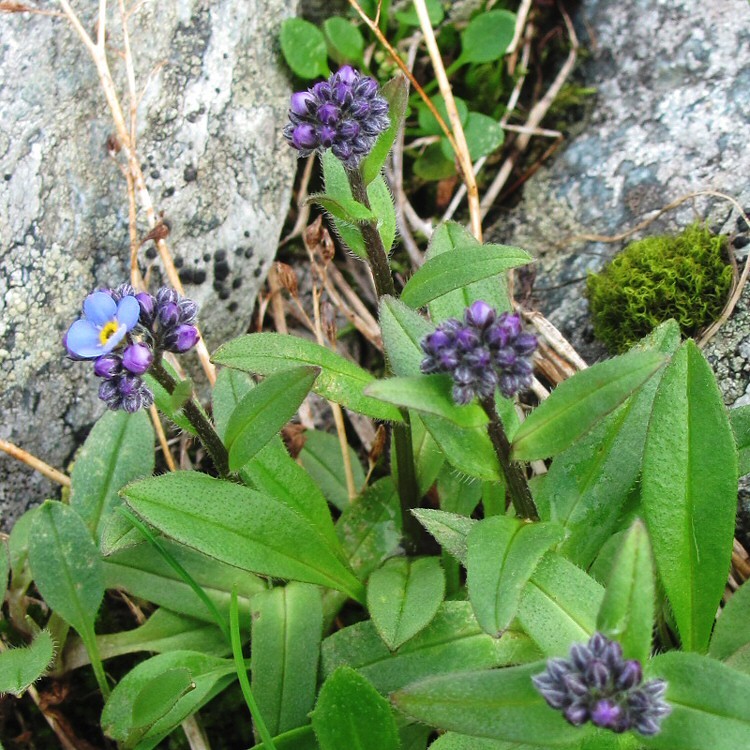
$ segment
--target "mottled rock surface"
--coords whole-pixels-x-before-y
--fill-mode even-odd
[[[104,147],[112,127],[93,63],[64,18],[4,13],[0,27],[0,437],[11,440],[58,467],[63,467],[101,409],[90,367],[63,359],[60,339],[89,290],[128,279],[128,206],[124,179]],[[170,245],[188,293],[202,304],[200,320],[210,348],[247,328],[256,294],[271,262],[288,205],[295,166],[293,154],[281,137],[290,87],[277,45],[278,27],[296,8],[296,3],[279,0],[183,0],[173,3],[143,3],[130,24],[137,79],[142,87],[149,78],[139,112],[139,149],[147,185],[156,206],[171,223]],[[22,510],[55,490],[47,481],[0,454],[0,525],[7,527]],[[111,3],[108,33],[113,73],[125,91],[116,3]],[[96,2],[76,2],[85,29],[94,29]],[[160,272],[154,251],[146,248],[141,257],[157,283]]]
[[[750,204],[750,151],[747,146],[750,129],[750,5],[744,0],[724,0],[712,4],[696,0],[587,0],[580,4],[575,20],[581,43],[592,51],[579,69],[577,82],[597,89],[585,122],[575,125],[577,133],[555,156],[551,165],[539,171],[525,186],[523,202],[488,232],[488,239],[521,245],[539,258],[533,300],[565,334],[589,362],[603,355],[605,349],[594,340],[584,293],[586,272],[599,270],[624,244],[596,242],[570,244],[564,240],[581,234],[614,235],[630,229],[667,204],[690,192],[709,189],[725,192],[745,205]],[[728,405],[746,394],[750,376],[746,354],[750,354],[747,294],[735,318],[723,328],[707,352],[719,375]],[[649,234],[679,231],[698,217],[729,234],[737,230],[730,204],[714,198],[700,198],[664,215],[644,230]]]

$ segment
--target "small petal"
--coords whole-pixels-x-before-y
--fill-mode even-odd
[[[102,327],[108,322],[114,319],[117,309],[117,305],[110,294],[103,292],[94,292],[87,297],[83,303],[83,307],[85,318],[98,327]]]
[[[88,359],[98,357],[105,353],[100,340],[99,329],[89,319],[79,319],[71,325],[66,335],[65,341],[66,347],[71,356],[79,358]]]
[[[139,319],[141,308],[139,303],[135,296],[123,296],[117,306],[116,318],[121,327],[124,327],[127,333],[137,325]]]

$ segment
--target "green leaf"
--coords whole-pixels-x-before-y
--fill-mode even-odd
[[[189,587],[150,544],[142,542],[137,546],[122,550],[106,559],[103,565],[105,581],[107,589],[123,589],[133,596],[147,600],[173,611],[213,624],[214,620],[212,614]],[[168,539],[159,541],[201,587],[220,612],[228,617],[230,594],[235,586],[240,593],[240,609],[243,626],[249,623],[250,615],[249,598],[266,588],[264,582],[252,574],[221,562]]]
[[[388,129],[380,134],[372,149],[362,163],[361,169],[365,185],[369,185],[380,173],[394,142],[403,123],[408,99],[408,85],[405,76],[399,75],[386,83],[381,89],[381,95],[389,102],[389,113],[390,123]]]
[[[318,204],[322,207],[335,218],[345,222],[354,224],[369,221],[375,218],[374,214],[367,207],[348,196],[339,196],[335,198],[329,195],[322,193],[315,193],[308,196],[305,202]]]
[[[582,568],[588,567],[611,536],[622,524],[622,514],[640,474],[644,444],[656,392],[664,369],[658,372],[631,397],[591,431],[554,459],[540,491],[535,494],[535,501],[541,517],[560,524],[566,528],[566,539],[558,550]],[[672,354],[680,343],[679,327],[673,337],[671,325],[663,324],[641,343],[640,347]]]
[[[289,456],[280,438],[275,438],[243,468],[242,476],[251,480],[255,489],[262,493],[270,495],[307,519],[328,542],[332,549],[341,552],[326,499],[318,486],[317,477],[302,459],[302,467]],[[360,477],[361,471],[358,462],[352,466],[356,482]],[[364,475],[360,479],[364,484]]]
[[[412,509],[412,513],[431,535],[436,539],[443,549],[464,565],[466,565],[468,550],[467,538],[471,530],[478,522],[464,516],[439,510],[423,508]]]
[[[261,716],[273,736],[306,724],[315,701],[318,665],[322,635],[323,616],[320,592],[316,587],[299,583],[291,583],[286,586],[274,588],[253,597],[252,642],[251,658],[252,688]]]
[[[433,675],[461,672],[465,670],[487,669],[512,664],[524,663],[540,658],[540,652],[525,634],[516,630],[509,630],[498,640],[484,633],[474,617],[469,602],[449,601],[442,604],[431,623],[394,653],[390,651],[378,634],[372,621],[364,621],[338,631],[323,641],[322,652],[322,669],[326,676],[342,665],[351,666],[372,682],[379,692],[387,693],[417,680]]]
[[[440,509],[448,512],[470,517],[480,503],[482,494],[482,481],[472,480],[460,475],[448,466],[444,466],[439,475],[437,485]]]
[[[9,693],[19,697],[27,690],[30,685],[44,675],[54,659],[55,651],[55,645],[51,635],[47,630],[41,630],[35,635],[31,644],[25,647],[10,648],[0,652],[0,694]]]
[[[750,586],[745,583],[731,596],[721,612],[713,632],[708,653],[712,658],[726,661],[750,643]]]
[[[192,435],[197,435],[196,430],[181,410],[182,403],[178,409],[174,407],[172,395],[148,372],[142,376],[150,390],[154,393],[155,407],[182,430]],[[162,359],[162,365],[167,371],[178,383],[183,382],[177,372],[168,361]],[[190,381],[186,381],[190,386]]]
[[[421,418],[425,426],[448,460],[454,467],[467,474],[481,479],[496,480],[501,477],[501,471],[493,447],[484,428],[460,429],[444,418],[430,414],[422,414]],[[420,374],[420,366],[423,356],[419,341],[434,329],[428,321],[399,301],[385,295],[380,302],[380,325],[387,357],[395,374],[399,376],[416,376]]]
[[[644,453],[641,492],[645,520],[650,534],[657,567],[672,608],[684,650],[704,651],[707,647],[717,608],[722,596],[731,559],[737,498],[737,455],[729,422],[712,370],[695,344],[688,340],[677,352],[665,372],[656,395]]]
[[[224,440],[229,419],[237,406],[245,396],[256,385],[246,373],[229,368],[223,368],[219,370],[212,394],[212,407],[214,423],[218,434]]]
[[[106,412],[95,424],[75,462],[71,476],[71,506],[80,514],[97,540],[100,536],[103,526],[115,505],[119,504],[118,492],[128,482],[151,475],[154,468],[154,433],[147,411],[141,411],[131,414],[121,410]]]
[[[750,405],[744,405],[729,410],[729,416],[739,455],[739,475],[743,476],[750,473]]]
[[[306,397],[321,369],[314,367],[300,367],[283,371],[267,377],[263,382],[247,393],[230,417],[224,440],[229,452],[229,466],[231,471],[238,471],[266,445],[292,417]]]
[[[451,317],[462,318],[465,308],[478,299],[482,299],[500,312],[511,310],[507,288],[506,273],[497,276],[477,281],[433,300],[428,305],[430,316],[433,322],[439,322]],[[438,225],[432,235],[426,254],[426,260],[429,262],[443,254],[455,252],[459,257],[466,248],[473,250],[482,246],[463,225],[450,221]]]
[[[641,740],[644,746],[656,750],[732,750],[750,747],[750,702],[746,699],[750,691],[750,676],[734,670],[718,661],[692,653],[673,651],[656,656],[650,665],[647,677],[659,677],[668,681],[666,699],[672,708],[672,714],[663,720],[659,734],[651,738]]]
[[[435,616],[445,594],[445,576],[437,558],[427,557],[412,560],[404,557],[394,557],[384,563],[382,567],[371,574],[367,589],[367,607],[373,622],[386,645],[393,651],[425,628]]]
[[[223,345],[213,356],[213,361],[243,371],[266,376],[300,366],[321,367],[321,372],[315,382],[313,390],[320,395],[359,413],[379,419],[401,422],[401,416],[396,408],[363,395],[363,389],[373,381],[374,377],[360,367],[341,356],[311,341],[297,337],[272,333],[258,333],[239,337]]]
[[[287,63],[294,73],[303,79],[312,79],[322,76],[328,77],[327,50],[324,35],[315,25],[300,18],[286,18],[281,25],[280,39],[282,52]]]
[[[588,431],[640,387],[664,365],[665,358],[662,354],[651,351],[631,352],[597,364],[576,374],[559,385],[546,401],[539,406],[519,428],[513,442],[513,457],[517,460],[531,460],[549,457],[559,453]]]
[[[426,429],[423,422],[416,413],[411,413],[412,440],[415,470],[419,487],[420,495],[426,494],[432,486],[437,478],[444,463],[444,457],[431,435]]]
[[[5,540],[0,540],[0,605],[4,600],[7,589],[10,570],[10,559],[8,545]]]
[[[440,0],[426,0],[425,4],[428,12],[428,16],[431,24],[434,27],[440,24],[444,17],[444,12]],[[395,14],[397,20],[401,23],[408,26],[420,26],[420,21],[413,4],[409,4],[408,8]]]
[[[558,526],[546,523],[528,523],[507,516],[499,515],[479,521],[472,527],[467,539],[467,586],[472,607],[479,623],[486,633],[499,638],[517,614],[523,591],[541,558],[547,550],[562,539],[562,529]]]
[[[604,590],[596,581],[579,568],[560,555],[550,552],[543,557],[530,579],[522,594],[518,615],[518,622],[547,656],[567,656],[571,643],[587,641],[596,629],[596,620],[603,598]]]
[[[475,403],[464,406],[457,405],[452,398],[452,379],[446,375],[422,375],[424,376],[400,377],[376,381],[365,389],[366,395],[388,403],[417,410],[424,413],[438,415],[461,427],[474,427],[488,424],[487,414]]]
[[[502,145],[505,137],[505,133],[500,123],[491,117],[477,112],[470,112],[464,127],[464,133],[471,159],[475,161],[482,157],[489,155]],[[444,137],[439,140],[441,148],[446,159],[455,160],[455,153],[448,139]]]
[[[319,750],[319,746],[317,742],[311,724],[303,727],[286,732],[273,738],[274,746],[274,750]],[[253,750],[270,750],[264,743],[254,745]]]
[[[302,466],[328,501],[341,510],[345,509],[350,503],[344,470],[341,448],[338,436],[315,430],[307,430],[305,434],[305,442],[298,458]],[[355,486],[358,490],[364,486],[365,476],[359,458],[350,446],[348,449]]]
[[[648,535],[641,521],[636,521],[626,535],[616,558],[597,619],[597,629],[608,637],[621,643],[625,657],[645,663],[651,652],[651,643],[655,612],[655,587],[653,563]]]
[[[58,502],[46,501],[34,515],[29,534],[29,562],[35,583],[47,605],[85,638],[93,632],[93,623],[105,592],[102,563],[99,554],[89,532],[80,516],[71,508]]]
[[[259,574],[319,584],[340,590],[361,602],[364,593],[360,583],[310,521],[276,499],[262,495],[247,488],[194,472],[174,472],[156,478],[129,485],[124,492],[127,503],[146,521],[167,535],[201,552],[231,565]]]
[[[329,676],[322,686],[312,718],[312,725],[319,743],[321,750],[339,750],[350,747],[359,750],[398,750],[400,745],[397,728],[390,706],[366,679],[352,669],[343,666]]]
[[[130,630],[104,635],[100,635],[96,638],[100,655],[104,660],[122,655],[147,651],[157,653],[179,650],[188,650],[218,656],[222,656],[229,652],[229,647],[219,628],[202,620],[176,613],[161,607],[155,611],[144,624]],[[66,672],[90,663],[89,657],[81,641],[69,639],[66,643],[63,667]]]
[[[153,748],[185,719],[229,685],[235,678],[234,664],[228,660],[189,651],[174,651],[147,659],[132,670],[117,684],[105,706],[101,718],[102,728],[107,735],[128,747]],[[133,705],[137,698],[146,687],[160,678],[163,674],[173,670],[185,670],[190,674],[195,687],[180,697],[169,711],[145,731],[133,723]]]
[[[391,698],[396,707],[406,715],[432,726],[461,733],[516,742],[527,742],[552,747],[565,747],[581,740],[593,730],[590,726],[574,727],[567,723],[560,712],[551,709],[532,683],[532,677],[545,669],[544,662],[515,667],[438,676],[409,685],[393,694]]]
[[[416,176],[426,181],[438,181],[452,176],[456,174],[456,168],[455,161],[446,158],[440,143],[432,143],[426,147],[422,153],[416,159],[413,166],[413,171]]]
[[[136,695],[132,708],[132,723],[136,733],[141,734],[140,730],[144,733],[154,724],[169,713],[180,699],[195,688],[190,671],[182,666],[164,672],[155,676],[141,688],[140,692]]]
[[[420,102],[418,109],[418,121],[419,127],[424,135],[443,135],[443,131],[437,120],[428,107]],[[446,124],[450,127],[450,120],[443,96],[437,94],[432,100],[435,108]],[[468,107],[465,101],[458,97],[454,97],[457,112],[462,125],[466,124],[469,113]]]
[[[504,56],[514,36],[516,20],[516,15],[506,10],[493,10],[475,16],[464,31],[462,35],[462,44],[461,61],[468,63],[483,63],[497,61]]]
[[[364,49],[364,39],[358,27],[345,18],[335,16],[325,20],[323,24],[324,33],[334,53],[334,57],[340,65],[347,62],[356,63],[361,63]]]
[[[448,293],[460,289],[469,284],[500,275],[509,269],[530,263],[532,259],[527,253],[519,248],[501,245],[478,245],[463,247],[454,252],[440,254],[428,260],[412,277],[407,283],[402,292],[401,301],[413,308],[423,307],[427,303]]]
[[[430,750],[544,750],[530,745],[506,741],[447,732],[439,737],[435,742],[430,745]]]
[[[175,386],[174,390],[170,396],[170,413],[172,413],[180,411],[193,393],[193,382],[189,379],[179,380]]]

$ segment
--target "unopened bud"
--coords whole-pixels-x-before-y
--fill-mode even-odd
[[[274,266],[277,278],[280,286],[288,291],[292,297],[296,299],[298,296],[298,281],[295,273],[292,267],[287,264],[280,262],[276,262]]]

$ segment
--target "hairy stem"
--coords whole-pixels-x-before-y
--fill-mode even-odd
[[[403,532],[408,546],[414,547],[421,528],[410,511],[418,505],[420,496],[415,473],[411,429],[407,412],[403,409],[404,424],[394,424],[392,433],[398,468],[398,492],[400,500]],[[395,296],[395,289],[388,260],[387,253],[377,228],[377,222],[373,220],[360,225],[379,300],[385,295]],[[357,170],[346,170],[354,199],[368,208],[371,208],[365,184],[361,172]]]
[[[222,441],[211,422],[203,412],[194,396],[190,396],[183,405],[184,414],[194,428],[201,442],[210,455],[218,472],[223,479],[230,475],[228,459],[228,453]],[[148,371],[171,396],[178,383],[164,367],[159,356],[154,361]]]
[[[530,491],[523,468],[519,463],[511,460],[511,447],[496,409],[493,397],[481,398],[481,404],[489,419],[488,432],[497,456],[505,476],[513,505],[517,515],[521,518],[532,520],[539,520],[539,516]]]

